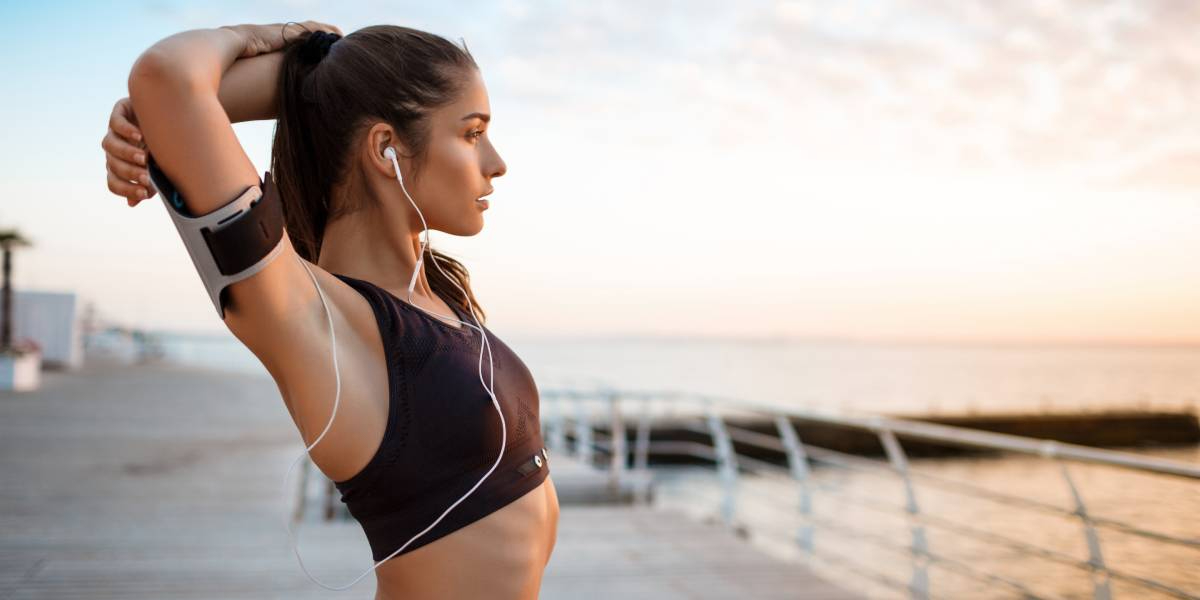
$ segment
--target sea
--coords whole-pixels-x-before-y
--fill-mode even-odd
[[[542,338],[510,336],[495,332],[524,360],[542,391],[603,385],[624,390],[691,392],[773,405],[860,415],[904,416],[1140,410],[1200,412],[1200,347],[1054,344],[912,343],[828,340],[669,338]],[[871,598],[908,598],[906,586],[927,577],[931,598],[1094,598],[1098,574],[1066,563],[1096,561],[1081,516],[1058,514],[1023,503],[981,498],[990,491],[1074,511],[1078,505],[1058,463],[1034,456],[914,459],[910,468],[946,485],[916,484],[911,506],[902,480],[891,471],[865,472],[818,465],[813,474],[809,516],[801,515],[801,487],[794,481],[775,475],[743,475],[738,478],[734,518],[751,543],[770,554],[805,566]],[[1068,472],[1095,528],[1099,557],[1112,573],[1106,578],[1113,598],[1200,598],[1200,480],[1140,473],[1103,466],[1071,464]],[[231,336],[153,332],[139,350],[173,362],[268,376],[257,358]],[[716,516],[722,492],[712,468],[678,467],[656,473],[655,504],[708,520]],[[1125,449],[1130,452],[1200,465],[1200,445]],[[87,341],[94,351],[120,352],[120,343],[96,334]],[[926,565],[907,549],[918,534],[935,558]],[[1183,543],[1158,541],[1129,533],[1128,526],[1181,539]],[[1021,543],[1039,547],[1037,554],[1021,549]],[[811,554],[797,541],[811,539]],[[915,518],[904,509],[912,506],[920,516]]]

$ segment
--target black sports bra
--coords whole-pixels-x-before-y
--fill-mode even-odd
[[[389,385],[389,409],[385,432],[376,453],[362,470],[347,480],[334,483],[351,515],[360,523],[369,542],[375,562],[385,558],[426,527],[474,485],[494,463],[501,447],[500,419],[479,378],[480,333],[472,327],[452,325],[420,310],[368,281],[333,274],[363,295],[374,311],[385,352]],[[540,431],[538,390],[529,370],[513,351],[486,328],[495,370],[493,389],[503,411],[508,439],[501,463],[474,492],[452,509],[438,524],[409,544],[399,556],[447,535],[499,509],[539,486],[549,474],[548,459]],[[448,300],[458,319],[474,325],[473,319]],[[484,382],[489,380],[486,349],[482,369]]]

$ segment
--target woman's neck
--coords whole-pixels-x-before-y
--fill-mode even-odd
[[[404,233],[380,215],[372,216],[369,209],[344,216],[326,225],[322,239],[320,255],[316,264],[324,270],[371,282],[402,298],[408,298],[408,286],[415,268],[421,245],[420,235]],[[426,264],[422,268],[412,293],[429,298],[433,296],[425,272],[431,265]]]

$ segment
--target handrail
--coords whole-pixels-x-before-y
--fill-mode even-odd
[[[793,418],[877,432],[887,430],[904,437],[954,445],[1021,453],[1030,455],[1133,468],[1143,471],[1200,479],[1200,465],[1068,443],[979,430],[962,427],[881,416],[861,417],[841,414],[830,411],[771,405],[717,395],[671,391],[619,390],[620,397],[628,399],[637,399],[642,397],[689,401],[704,405],[715,404],[725,408],[742,410],[764,414],[778,414]],[[543,392],[541,397],[561,397],[561,389],[550,389]],[[608,394],[617,393],[610,388],[604,388]]]
[[[801,500],[798,514],[802,523],[794,539],[808,557],[821,559],[813,541],[814,527],[834,532],[847,526],[811,514],[811,495],[833,493],[841,500],[863,501],[809,480],[809,461],[901,479],[905,495],[896,507],[870,500],[873,509],[899,511],[907,517],[910,536],[906,542],[883,540],[890,549],[902,548],[912,557],[912,578],[903,587],[915,598],[931,598],[927,569],[936,564],[982,581],[999,583],[1033,597],[1024,584],[930,550],[924,530],[929,526],[1091,572],[1094,598],[1104,600],[1111,597],[1110,580],[1118,580],[1179,598],[1200,599],[1194,592],[1125,571],[1106,562],[1097,528],[1109,528],[1154,542],[1200,549],[1200,540],[1148,530],[1136,525],[1091,514],[1067,467],[1069,462],[1105,465],[1129,471],[1166,475],[1200,483],[1200,465],[1054,441],[888,417],[842,415],[827,411],[769,405],[715,395],[673,391],[623,390],[601,385],[592,390],[555,388],[540,391],[548,409],[543,412],[543,425],[550,443],[566,452],[566,433],[572,430],[573,451],[590,462],[594,452],[603,453],[615,486],[632,451],[634,471],[647,472],[649,454],[686,455],[711,461],[716,468],[720,497],[717,512],[725,524],[745,528],[736,519],[740,470],[788,477],[799,485]],[[992,450],[1040,457],[1056,463],[1072,504],[1071,509],[1008,494],[912,467],[901,440],[917,440],[955,447]],[[926,485],[1020,509],[1033,510],[1078,519],[1089,555],[1084,560],[921,512],[917,489]],[[792,423],[798,420],[860,430],[877,435],[886,455],[886,463],[804,443]],[[770,417],[778,427],[778,437],[726,422],[726,413],[743,412]],[[699,435],[701,440],[650,440],[650,432],[656,422],[669,415],[672,427]],[[737,445],[768,449],[786,455],[787,467],[739,452]],[[633,447],[626,447],[627,423],[637,422]],[[640,400],[641,412],[627,414],[621,409]],[[695,406],[694,412],[679,412],[680,404]],[[608,420],[608,432],[594,428]],[[572,403],[571,416],[561,403]],[[597,420],[597,406],[606,413]],[[654,406],[667,409],[652,415]]]
[[[1076,516],[1076,510],[1068,510],[1051,504],[987,489],[968,482],[911,469],[910,475],[946,491],[984,498],[1006,505],[1025,508],[1059,516]],[[889,467],[867,459],[837,451],[805,445],[806,450],[811,460],[843,468],[872,473],[890,472]],[[1144,529],[1112,519],[1091,515],[1094,524],[1132,535],[1170,544],[1200,549],[1200,538],[1184,538]],[[696,441],[658,441],[647,443],[652,451],[643,454],[662,454],[683,455],[716,461],[716,455],[710,447]],[[758,459],[742,456],[739,460],[762,471],[779,465]],[[608,443],[592,441],[593,450],[609,453]],[[700,432],[707,431],[701,427],[682,424],[678,428]],[[748,439],[731,434],[732,439],[743,441]],[[733,430],[733,426],[726,425],[726,429]]]

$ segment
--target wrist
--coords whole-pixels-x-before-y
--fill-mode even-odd
[[[227,57],[232,57],[227,66],[245,54],[248,46],[248,40],[242,31],[236,26],[223,25],[210,30],[222,38],[222,47],[228,51]]]

